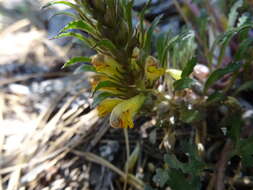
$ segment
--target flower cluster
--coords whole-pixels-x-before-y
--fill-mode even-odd
[[[130,62],[131,67],[131,72],[134,73],[139,72],[140,76],[142,69],[144,74],[141,79],[139,75],[138,78],[142,80],[135,80],[135,84],[130,84],[126,83],[128,75],[127,77],[124,73],[124,70],[120,63],[108,55],[98,54],[91,57],[91,62],[92,66],[96,69],[96,74],[92,77],[91,82],[92,88],[95,92],[99,94],[103,93],[107,93],[108,96],[101,101],[97,107],[99,117],[103,117],[110,114],[110,126],[117,128],[134,128],[134,118],[144,103],[147,95],[145,92],[148,88],[152,88],[152,84],[167,72],[176,80],[180,79],[181,71],[174,69],[170,69],[166,71],[164,68],[159,67],[159,63],[157,59],[152,56],[147,56],[147,57],[143,66],[140,63],[139,58],[139,54],[140,50],[136,47],[133,52],[132,58]]]

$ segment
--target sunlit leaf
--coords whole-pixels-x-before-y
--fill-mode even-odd
[[[80,57],[74,57],[69,60],[64,64],[63,68],[70,66],[76,63],[82,63],[91,62],[91,59],[89,57],[85,57],[84,56]]]
[[[96,71],[95,67],[91,65],[86,64],[81,67],[82,71],[87,72],[96,72]]]

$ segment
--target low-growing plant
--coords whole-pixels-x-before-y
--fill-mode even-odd
[[[252,15],[238,11],[240,9],[246,11],[247,2],[237,1],[232,5],[228,14],[216,15],[209,1],[196,1],[195,9],[191,9],[193,4],[185,4],[187,11],[181,9],[178,1],[173,1],[184,19],[188,26],[178,34],[169,33],[158,33],[156,29],[161,17],[157,17],[149,26],[144,19],[151,1],[148,1],[142,11],[136,17],[137,13],[133,12],[134,0],[75,0],[74,2],[66,1],[56,1],[49,3],[46,7],[57,4],[63,4],[75,10],[74,14],[66,12],[60,13],[72,17],[73,21],[66,25],[55,38],[68,37],[73,37],[78,39],[98,53],[90,57],[73,57],[63,67],[67,67],[77,63],[84,63],[81,68],[85,72],[94,72],[90,79],[94,100],[93,105],[98,111],[100,117],[110,116],[110,125],[115,128],[133,128],[135,119],[141,116],[156,119],[156,126],[151,135],[155,142],[156,130],[163,130],[162,145],[165,152],[163,164],[157,169],[152,181],[146,181],[145,189],[164,189],[168,187],[177,190],[186,189],[234,189],[233,182],[225,174],[230,159],[239,158],[240,162],[237,167],[242,170],[253,165],[252,157],[253,151],[252,118],[245,113],[246,109],[243,105],[240,95],[244,90],[252,89],[253,84],[252,73],[253,69],[252,60]],[[196,15],[189,20],[188,14]],[[133,19],[138,18],[138,23],[134,24]],[[195,12],[198,6],[201,11]]]

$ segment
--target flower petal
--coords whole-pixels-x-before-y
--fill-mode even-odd
[[[134,126],[134,125],[133,121],[134,117],[143,104],[145,100],[145,96],[143,94],[139,94],[139,95],[133,97],[127,100],[125,100],[118,104],[112,111],[110,118],[110,124],[112,127],[119,128],[133,128]]]
[[[173,78],[176,80],[180,80],[181,79],[182,71],[177,69],[170,69],[166,70],[166,72],[167,73]]]
[[[122,99],[114,98],[108,98],[104,100],[98,105],[98,107],[97,108],[99,117],[103,117],[112,112],[113,108],[121,102],[123,101]]]

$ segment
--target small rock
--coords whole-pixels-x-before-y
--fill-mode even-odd
[[[10,84],[9,87],[10,92],[15,94],[26,95],[30,95],[31,93],[28,87],[24,85],[18,84]]]

